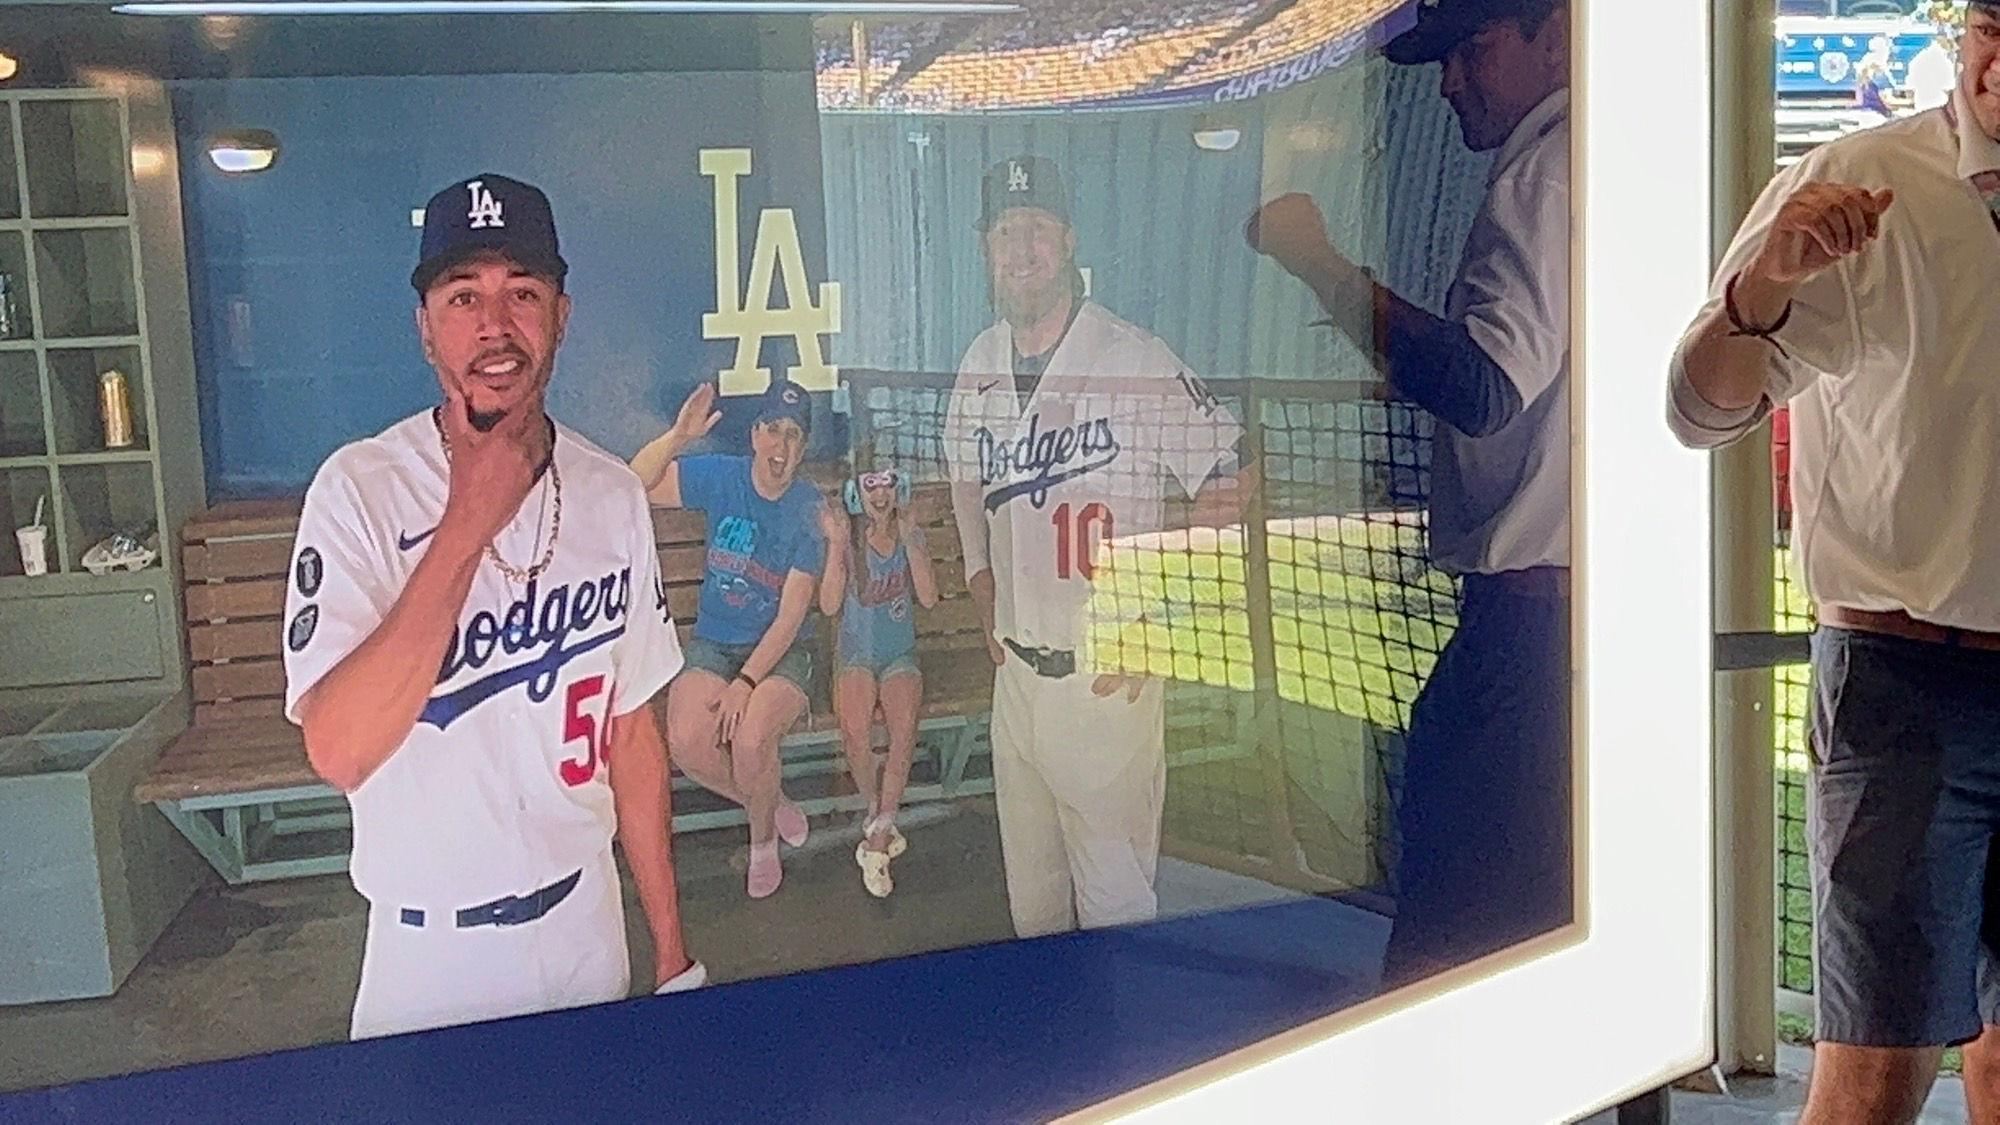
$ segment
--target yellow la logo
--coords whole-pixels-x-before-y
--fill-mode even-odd
[[[702,315],[703,338],[738,340],[733,366],[719,373],[719,391],[725,395],[762,393],[770,384],[772,370],[756,365],[764,339],[789,335],[800,353],[798,366],[786,370],[785,376],[810,391],[831,391],[837,387],[837,370],[825,362],[819,336],[840,332],[840,286],[830,281],[818,285],[818,305],[812,303],[805,262],[792,209],[767,207],[760,212],[752,252],[747,292],[740,285],[737,180],[751,172],[752,154],[750,149],[713,149],[700,152],[700,173],[714,178],[714,201],[717,295],[716,310]],[[789,304],[783,308],[772,307],[773,283],[781,275]]]

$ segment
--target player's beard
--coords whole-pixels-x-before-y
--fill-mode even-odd
[[[1075,267],[1067,264],[1053,278],[1030,289],[1010,293],[1004,285],[994,281],[992,286],[994,303],[1001,317],[1018,330],[1025,330],[1039,323],[1051,314],[1072,291],[1071,278]]]

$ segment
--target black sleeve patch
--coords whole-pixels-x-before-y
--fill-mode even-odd
[[[287,632],[288,645],[293,652],[300,652],[304,650],[314,634],[318,616],[318,608],[316,604],[307,604],[293,617]]]
[[[295,579],[298,591],[303,597],[314,597],[321,587],[323,576],[323,560],[316,548],[308,546],[299,553],[295,566]]]

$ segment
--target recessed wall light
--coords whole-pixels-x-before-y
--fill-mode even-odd
[[[280,149],[278,138],[271,131],[260,129],[238,129],[218,134],[210,140],[207,149],[210,160],[219,169],[228,173],[255,173],[271,168],[278,156]]]

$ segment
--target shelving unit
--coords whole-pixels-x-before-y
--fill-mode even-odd
[[[0,635],[41,636],[66,650],[54,656],[12,644],[0,657],[0,689],[158,681],[175,689],[185,674],[172,579],[174,516],[159,449],[155,342],[149,339],[139,193],[131,171],[132,127],[128,103],[116,93],[91,90],[24,90],[0,94],[0,277],[6,289],[0,307]],[[93,576],[81,566],[85,552],[117,532],[145,533],[162,555],[140,573]],[[124,373],[129,391],[134,441],[116,448],[106,445],[99,380],[111,369]],[[38,501],[48,530],[48,575],[28,578],[13,532],[33,520]]]
[[[133,789],[185,726],[190,712],[174,533],[202,501],[199,437],[182,217],[170,110],[162,87],[137,82],[120,88],[0,91],[0,267],[13,303],[0,311],[0,376],[0,857],[0,1006],[113,993],[206,875],[202,861],[157,809],[133,800]],[[93,575],[81,566],[85,552],[114,533],[150,526],[166,549],[143,570]],[[106,448],[98,380],[110,368],[127,376],[135,441]],[[32,519],[39,500],[48,529],[49,574],[27,578],[13,532]]]

